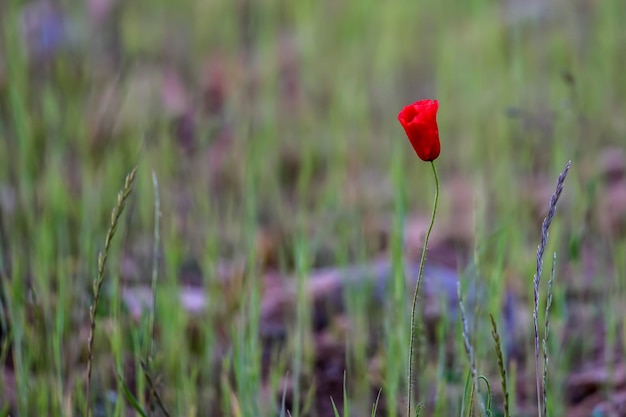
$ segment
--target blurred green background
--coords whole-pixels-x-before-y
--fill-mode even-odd
[[[138,362],[149,340],[145,315],[123,288],[148,288],[154,271],[159,278],[155,367],[164,401],[176,416],[333,415],[330,398],[343,405],[344,374],[350,415],[368,415],[381,388],[379,415],[403,415],[408,347],[408,290],[403,279],[403,261],[417,262],[435,191],[429,167],[415,156],[396,117],[401,107],[421,98],[438,98],[442,150],[437,165],[443,189],[427,264],[463,281],[464,290],[484,289],[470,308],[476,318],[472,330],[480,372],[491,376],[496,416],[501,414],[502,399],[487,313],[494,313],[506,341],[514,415],[533,415],[536,404],[531,330],[532,280],[541,225],[558,174],[570,159],[573,164],[551,234],[544,271],[549,271],[553,251],[558,251],[552,329],[549,396],[551,415],[609,415],[626,391],[626,380],[601,372],[623,368],[626,255],[626,3],[622,0],[313,1],[257,0],[141,0],[31,1],[5,0],[0,3],[0,246],[2,366],[0,409],[6,415],[82,415],[91,288],[115,199],[126,174],[137,164],[138,178],[111,250],[96,334],[93,387],[94,415],[134,415],[124,400],[119,372],[143,405],[147,385]],[[424,332],[418,394],[429,415],[458,415],[467,363],[455,311],[444,303],[437,322]],[[312,329],[318,300],[307,293],[309,279],[322,268],[342,268],[382,259],[390,262],[381,302],[361,287],[339,294],[344,311],[320,329]],[[293,284],[289,311],[281,322],[280,343],[268,345],[264,311],[269,296]],[[208,304],[199,314],[176,296],[182,285]],[[161,217],[155,216],[155,177],[158,184]],[[456,297],[454,284],[441,296]],[[597,370],[582,383],[581,371]],[[425,280],[443,279],[434,271]]]

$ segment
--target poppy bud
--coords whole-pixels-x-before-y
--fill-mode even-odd
[[[398,116],[398,120],[403,127],[407,135],[410,142],[419,158],[425,161],[433,161],[439,156],[440,150],[440,144],[438,128],[436,118],[438,107],[438,100],[421,100],[404,107]]]

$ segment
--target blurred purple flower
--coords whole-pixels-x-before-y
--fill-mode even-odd
[[[23,9],[21,13],[21,26],[22,34],[28,50],[29,57],[36,59],[48,59],[54,56],[67,44],[68,38],[66,20],[64,15],[59,8],[54,5],[49,1],[43,0],[39,0],[27,4]]]

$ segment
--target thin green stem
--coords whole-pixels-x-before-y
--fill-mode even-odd
[[[436,215],[439,195],[439,179],[434,161],[431,161],[431,164],[435,180],[436,189],[432,215],[430,224],[426,236],[422,252],[418,276],[412,303],[410,337],[409,361],[407,403],[407,416],[411,417],[411,403],[413,387],[413,376],[415,332],[416,328],[415,322],[416,316],[416,307],[426,255],[426,251]]]

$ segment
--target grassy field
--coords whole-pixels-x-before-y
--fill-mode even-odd
[[[550,233],[540,288],[539,323],[543,324],[553,253],[558,253],[550,323],[547,411],[554,416],[619,416],[626,407],[625,316],[626,282],[626,4],[623,0],[469,1],[428,1],[144,0],[34,1],[0,1],[0,416],[84,416],[88,401],[94,416],[132,416],[141,408],[151,415],[192,416],[334,416],[333,401],[342,416],[370,415],[379,394],[376,416],[405,415],[411,293],[435,191],[429,165],[417,159],[396,117],[402,106],[421,98],[437,98],[442,151],[437,163],[442,187],[419,308],[420,318],[416,396],[427,416],[469,415],[471,407],[463,397],[469,368],[456,299],[456,280],[462,284],[477,372],[488,377],[493,395],[492,416],[504,415],[504,400],[489,318],[493,314],[502,338],[512,416],[537,415],[533,326],[533,277],[541,228],[558,176],[570,159],[572,164]],[[94,282],[119,191],[133,167],[138,167],[103,270],[92,353],[88,347]],[[481,383],[474,414],[480,415],[487,388]],[[87,400],[87,362],[91,352],[93,372]],[[142,299],[150,301],[155,287],[155,309],[141,308]],[[151,384],[164,404],[150,411],[155,402]],[[373,261],[385,263],[385,270],[371,272]]]

